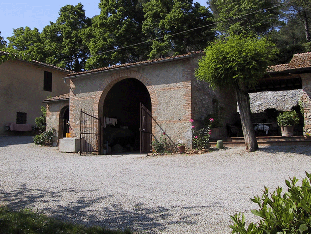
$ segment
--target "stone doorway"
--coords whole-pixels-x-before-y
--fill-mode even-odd
[[[66,137],[66,133],[69,133],[69,107],[68,105],[64,107],[63,107],[60,112],[59,123],[59,139]]]
[[[102,132],[102,149],[108,153],[122,153],[139,152],[140,142],[140,134],[139,130],[140,124],[140,102],[151,111],[151,100],[150,95],[145,85],[137,79],[131,78],[127,78],[116,83],[108,92],[104,100],[102,116],[103,121]]]

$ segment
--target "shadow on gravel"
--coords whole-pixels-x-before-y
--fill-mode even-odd
[[[11,145],[15,145],[26,144],[33,143],[33,136],[0,136],[0,147],[3,147]]]
[[[267,153],[272,153],[274,154],[279,152],[290,153],[303,154],[301,155],[311,156],[311,150],[310,152],[311,147],[310,146],[300,145],[301,146],[297,145],[293,146],[294,145],[290,146],[270,146],[262,148],[258,148],[260,149],[257,151],[261,151]]]
[[[114,195],[99,197],[92,199],[82,197],[66,206],[62,205],[63,193],[74,193],[77,191],[71,190],[56,192],[51,192],[47,190],[33,189],[28,189],[25,184],[20,188],[11,192],[5,192],[0,190],[0,202],[4,202],[8,207],[14,210],[29,209],[33,209],[37,212],[36,207],[42,206],[42,208],[38,208],[38,212],[51,215],[53,217],[63,221],[77,223],[88,226],[101,226],[106,228],[123,230],[127,228],[133,231],[143,232],[156,230],[158,232],[164,231],[169,224],[194,224],[194,222],[186,215],[175,221],[168,220],[171,216],[170,210],[164,207],[148,208],[144,207],[144,204],[138,203],[134,205],[134,210],[126,210],[121,203],[117,204],[112,202],[108,202],[109,207],[104,205],[110,200],[114,200]],[[92,206],[96,203],[96,209]]]

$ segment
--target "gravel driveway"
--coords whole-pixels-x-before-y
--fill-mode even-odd
[[[140,233],[230,233],[230,216],[238,212],[246,212],[246,219],[252,221],[256,220],[249,210],[258,207],[249,200],[254,196],[262,194],[263,186],[268,186],[271,190],[279,186],[285,187],[285,179],[295,176],[300,179],[305,176],[305,171],[311,172],[311,146],[290,146],[262,148],[254,153],[246,153],[244,148],[234,148],[212,152],[202,155],[176,155],[149,157],[142,155],[86,156],[58,152],[57,148],[42,147],[31,144],[31,137],[0,137],[0,204],[6,204],[15,209],[30,208],[55,217],[88,225],[102,225],[109,228],[118,229],[130,228]]]

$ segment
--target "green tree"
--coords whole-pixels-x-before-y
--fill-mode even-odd
[[[92,57],[87,62],[87,69],[111,65],[119,63],[128,63],[137,61],[147,59],[146,52],[148,49],[148,44],[140,44],[136,46],[130,46],[147,40],[142,31],[142,26],[144,18],[143,8],[142,6],[143,2],[139,0],[101,0],[99,4],[101,11],[100,16],[95,16],[92,20],[92,26],[86,32],[85,37]]]
[[[206,54],[199,62],[199,66],[196,72],[196,77],[200,80],[208,82],[212,88],[230,88],[235,92],[239,108],[242,126],[247,151],[253,151],[257,150],[258,146],[255,135],[253,126],[251,120],[251,115],[248,89],[253,86],[263,77],[270,62],[276,54],[276,50],[273,44],[264,38],[259,39],[252,37],[234,36],[230,36],[225,39],[219,39],[214,43],[206,48]]]
[[[281,10],[281,0],[208,0],[209,5],[216,19],[217,25],[217,30],[224,34],[247,34],[264,35],[270,32],[275,26],[279,26],[280,22]]]
[[[0,49],[2,49],[6,47],[6,42],[2,36],[1,35],[1,30],[0,32]]]
[[[304,35],[304,28],[300,21],[296,18],[291,18],[278,30],[274,30],[270,35],[271,40],[275,43],[280,52],[280,56],[277,56],[275,60],[274,59],[274,64],[281,64],[288,63],[292,58],[294,54],[306,52],[306,39]]]
[[[143,23],[143,31],[147,36],[149,38],[153,40],[150,53],[148,54],[149,58],[153,58],[173,55],[182,54],[192,51],[202,50],[206,47],[207,43],[215,39],[215,34],[212,29],[213,25],[213,16],[206,7],[202,6],[198,3],[193,4],[193,0],[152,0],[144,4],[145,19]]]
[[[284,9],[288,19],[295,18],[297,18],[303,24],[305,37],[307,42],[311,42],[310,23],[311,25],[311,0],[285,0],[286,5],[285,9]]]
[[[87,46],[84,42],[83,38],[84,34],[84,30],[91,25],[91,19],[85,16],[85,12],[81,3],[80,3],[75,6],[71,5],[66,5],[60,9],[59,16],[55,23],[52,22],[44,28],[41,34],[41,40],[44,42],[45,48],[46,63],[52,64],[71,70],[76,71],[80,71],[84,69],[86,61],[89,55],[89,51]]]
[[[20,59],[29,60],[35,60],[43,62],[45,62],[44,49],[43,41],[41,39],[39,30],[36,28],[32,29],[28,27],[19,27],[21,28],[14,29],[13,32],[13,36],[7,38],[9,41],[8,45],[7,52],[16,54]]]

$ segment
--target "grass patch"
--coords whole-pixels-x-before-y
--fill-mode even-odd
[[[130,231],[114,231],[102,228],[97,226],[91,227],[86,227],[82,225],[75,224],[67,222],[63,222],[31,211],[29,210],[13,211],[8,208],[4,206],[0,207],[0,229],[1,234],[40,234],[56,234],[60,233],[69,234],[117,234],[130,234]]]

